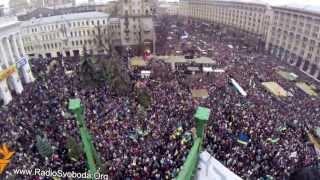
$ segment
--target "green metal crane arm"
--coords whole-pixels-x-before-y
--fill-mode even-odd
[[[92,176],[90,177],[94,177],[94,173],[96,173],[97,169],[97,165],[101,165],[93,144],[91,140],[91,137],[89,133],[85,124],[84,115],[84,109],[81,103],[80,99],[70,99],[69,101],[69,105],[68,109],[72,111],[72,114],[73,112],[75,116],[77,121],[78,127],[80,130],[80,134],[85,153],[86,154],[87,162],[88,167]]]

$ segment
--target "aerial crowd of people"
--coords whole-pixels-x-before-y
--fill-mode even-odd
[[[312,84],[319,90],[319,83],[256,47],[243,44],[236,35],[219,29],[212,34],[211,27],[201,21],[168,16],[159,17],[156,29],[157,40],[156,55],[174,55],[187,53],[186,44],[191,43],[196,56],[207,56],[217,62],[214,68],[224,69],[219,73],[199,73],[192,75],[187,75],[180,72],[171,72],[167,74],[168,78],[133,79],[134,83],[148,90],[152,98],[150,107],[144,109],[136,100],[134,94],[126,96],[115,96],[107,84],[97,87],[83,86],[76,73],[79,66],[79,58],[44,58],[31,60],[32,70],[36,78],[34,83],[24,85],[23,94],[14,95],[14,100],[8,105],[0,109],[0,139],[16,152],[8,168],[0,177],[16,179],[47,179],[43,177],[15,175],[12,169],[36,169],[34,168],[81,172],[87,171],[86,156],[82,155],[77,161],[68,156],[67,139],[72,136],[81,145],[81,140],[77,122],[68,109],[69,99],[80,98],[85,108],[85,120],[94,144],[103,165],[100,170],[111,179],[137,180],[144,179],[172,179],[177,176],[192,145],[195,123],[194,117],[195,109],[199,106],[207,107],[212,111],[205,132],[204,149],[243,179],[255,179],[271,177],[278,179],[285,179],[294,171],[314,164],[317,160],[317,155],[307,138],[306,131],[320,126],[320,101],[318,97],[311,97],[295,86],[293,82],[282,78],[276,72],[277,68],[282,67],[299,75],[299,80]],[[266,81],[275,81],[285,89],[291,92],[292,96],[278,98],[265,90],[261,83]],[[36,146],[36,136],[45,137],[54,150],[50,158],[41,156]],[[192,97],[191,89],[207,89],[209,97],[202,99]],[[230,84],[230,78],[235,79],[248,94],[245,98]],[[239,143],[238,138],[241,133],[250,138],[245,144]]]

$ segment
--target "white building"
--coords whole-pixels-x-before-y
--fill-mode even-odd
[[[179,4],[176,2],[163,2],[159,5],[158,9],[158,13],[161,14],[172,15],[170,16],[178,15]]]
[[[0,97],[4,104],[8,104],[12,99],[11,91],[15,91],[17,94],[21,94],[23,90],[23,83],[29,83],[34,81],[34,77],[33,77],[27,57],[25,51],[21,37],[20,28],[20,22],[18,22],[16,18],[7,18],[2,17],[4,18],[0,18]]]
[[[84,46],[90,52],[96,53],[98,42],[98,34],[100,29],[100,31],[103,43],[108,42],[108,21],[109,15],[101,12],[87,12],[83,13],[69,14],[64,15],[54,16],[36,19],[32,19],[23,23],[21,31],[22,33],[22,38],[27,54],[31,56],[36,56],[40,55],[44,57],[56,57],[60,55],[67,56],[82,55]]]

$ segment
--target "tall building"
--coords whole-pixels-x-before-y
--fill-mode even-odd
[[[284,7],[272,7],[273,10],[272,15],[272,20],[269,27],[268,32],[266,47],[268,51],[281,59],[281,60],[286,61],[292,65],[294,65],[304,72],[320,80],[320,75],[319,71],[320,67],[320,12],[307,11],[300,9]]]
[[[83,55],[83,50],[85,46],[89,53],[90,51],[94,54],[98,53],[99,43],[101,40],[105,46],[108,42],[108,21],[109,15],[101,12],[86,12],[82,13],[78,13],[54,16],[28,20],[22,23],[22,30],[21,28],[22,39],[26,52],[30,56],[38,56],[40,55],[44,57],[71,56],[76,56]]]
[[[13,14],[15,14],[20,13],[25,11],[29,8],[29,4],[27,0],[10,0],[9,3],[10,12]]]
[[[116,15],[119,20],[120,26],[120,40],[122,46],[139,47],[143,46],[143,49],[149,49],[153,51],[154,42],[155,38],[153,23],[152,17],[153,13],[150,4],[151,1],[147,0],[119,0],[117,7],[117,15]]]
[[[280,59],[298,67],[303,72],[311,76],[318,81],[320,80],[320,13],[306,9],[299,8],[271,6],[267,4],[253,3],[249,3],[237,1],[201,0],[182,0],[179,2],[178,13],[181,16],[212,22],[214,24],[220,24],[225,27],[234,29],[238,32],[243,33],[247,36],[252,36],[262,41],[266,50]]]

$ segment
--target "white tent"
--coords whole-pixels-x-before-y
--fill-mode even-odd
[[[210,155],[207,151],[205,151],[200,154],[200,156],[198,165],[197,178],[195,179],[202,180],[242,180],[242,179],[226,167],[216,159]]]
[[[214,69],[213,72],[220,73],[224,73],[226,71],[223,69]]]
[[[141,73],[141,77],[144,78],[149,78],[151,73],[150,71],[146,70],[142,70]]]
[[[213,71],[212,67],[203,67],[203,72],[213,72]]]

